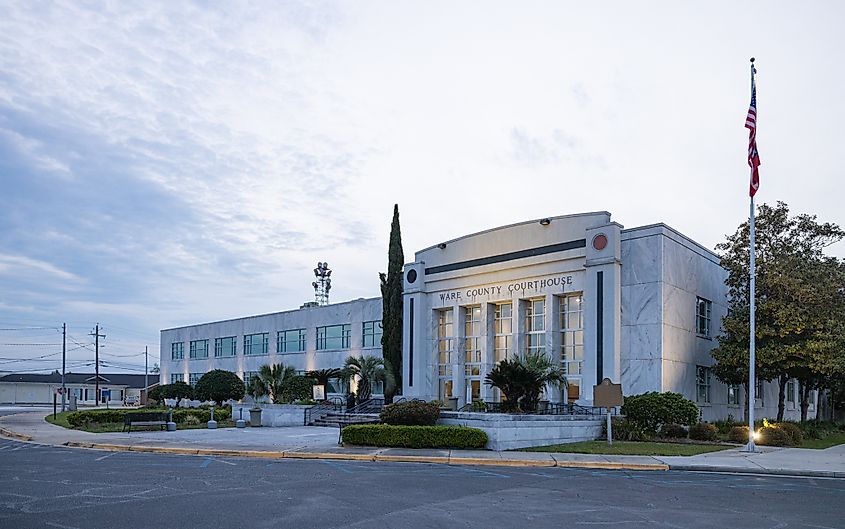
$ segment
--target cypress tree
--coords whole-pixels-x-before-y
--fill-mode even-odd
[[[403,278],[402,271],[404,260],[401,239],[398,204],[394,208],[390,236],[388,254],[388,273],[379,273],[383,303],[383,310],[382,323],[383,327],[382,346],[382,351],[386,366],[393,375],[395,383],[395,389],[385,388],[386,397],[389,402],[394,394],[401,394],[402,388],[402,361],[403,297]]]

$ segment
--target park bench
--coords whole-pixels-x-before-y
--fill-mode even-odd
[[[126,431],[127,427],[130,433],[133,425],[138,426],[161,426],[161,430],[165,428],[167,423],[167,414],[163,412],[129,412],[124,415],[124,425],[123,430]]]

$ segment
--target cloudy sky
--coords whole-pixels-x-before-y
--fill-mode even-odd
[[[757,56],[761,202],[787,201],[792,208],[845,226],[842,174],[843,73],[838,62],[845,45],[841,2],[410,2],[44,2],[4,0],[0,22],[0,343],[0,370],[53,369],[61,322],[69,322],[71,368],[85,369],[92,359],[90,332],[98,321],[105,332],[103,355],[110,369],[142,366],[145,344],[157,355],[161,328],[294,308],[313,298],[312,269],[318,260],[327,260],[334,271],[333,301],[378,295],[377,273],[386,268],[386,244],[393,204],[399,202],[406,258],[418,249],[478,230],[551,215],[607,209],[626,227],[663,221],[712,249],[747,216],[746,130],[743,126],[749,99],[748,57]],[[845,243],[830,252],[845,257]]]

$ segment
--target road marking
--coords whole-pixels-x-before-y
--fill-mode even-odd
[[[353,472],[342,465],[330,460],[319,460],[324,464],[330,466],[336,469],[348,474],[352,474]]]
[[[105,459],[113,456],[117,454],[119,452],[112,452],[110,453],[95,459],[95,461],[101,461]]]
[[[79,529],[78,527],[65,525],[60,524],[47,521],[49,522],[45,522],[45,526],[46,525],[54,527],[61,529]]]

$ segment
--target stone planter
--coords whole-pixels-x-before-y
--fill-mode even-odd
[[[249,410],[250,416],[250,427],[261,427],[262,425],[261,418],[262,412],[261,408],[254,408]]]

